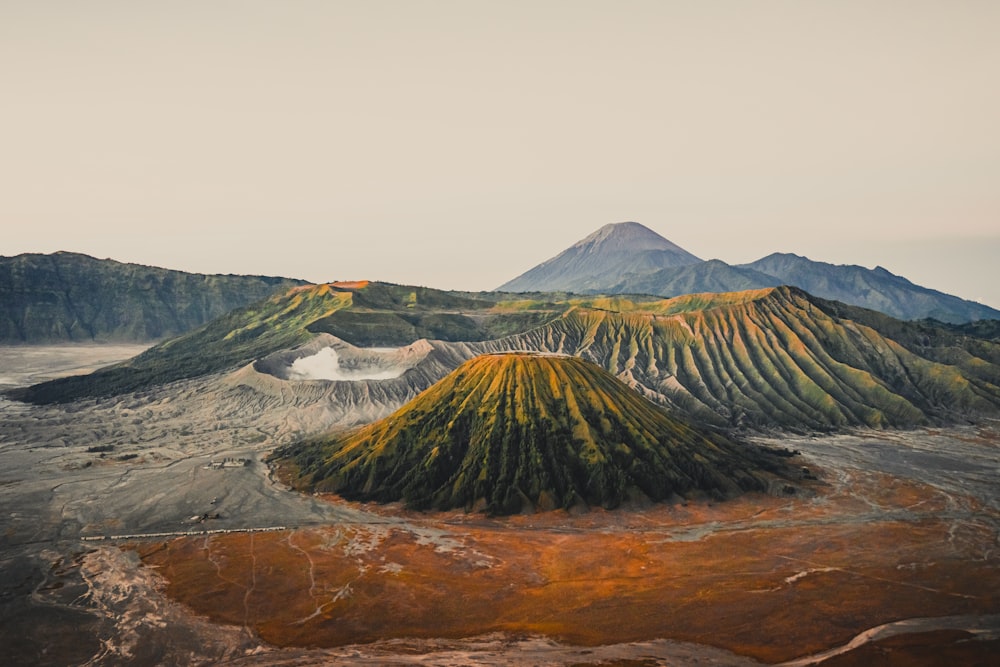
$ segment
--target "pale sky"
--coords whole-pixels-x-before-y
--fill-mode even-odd
[[[190,271],[282,275],[317,281],[364,278],[456,289],[492,289],[609,222],[637,220],[702,258],[746,263],[774,251],[793,252],[818,260],[885,267],[923,285],[1000,306],[1000,1],[978,1],[565,1],[199,1],[0,0],[0,255],[67,250]]]

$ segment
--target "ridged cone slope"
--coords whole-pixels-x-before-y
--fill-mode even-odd
[[[386,284],[343,283],[301,287],[230,313],[193,332],[165,342],[122,364],[9,392],[15,398],[37,402],[55,402],[143,390],[170,382],[235,368],[310,342],[323,332],[362,347],[406,345],[421,338],[435,339],[432,353],[400,383],[393,380],[392,400],[381,394],[386,385],[370,382],[377,404],[394,407],[478,354],[521,350],[577,355],[595,363],[655,401],[679,408],[701,421],[723,426],[823,430],[858,426],[901,427],[993,418],[1000,414],[1000,344],[920,324],[899,321],[875,312],[820,299],[792,287],[779,287],[732,293],[695,294],[664,300],[618,297],[492,301],[473,295]]]
[[[997,415],[1000,411],[1000,346],[984,341],[963,340],[939,330],[923,328],[864,310],[815,298],[795,288],[783,287],[734,293],[691,295],[649,304],[627,311],[577,309],[553,323],[516,337],[512,344],[524,349],[542,349],[583,356],[660,401],[671,403],[705,420],[735,426],[783,427],[796,430],[841,428],[849,426],[904,427]]]
[[[391,416],[343,436],[302,443],[281,453],[296,463],[304,487],[335,492],[353,500],[404,501],[415,508],[462,508],[509,514],[522,509],[568,507],[582,501],[612,508],[637,491],[654,500],[700,493],[724,498],[746,490],[767,488],[763,469],[780,469],[779,458],[755,447],[742,445],[678,419],[643,398],[607,372],[579,358],[522,354],[483,355],[467,362]]]

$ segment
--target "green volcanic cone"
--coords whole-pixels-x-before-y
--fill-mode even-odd
[[[509,513],[531,508],[569,507],[580,502],[614,508],[629,496],[645,496],[653,500],[704,494],[719,498],[768,487],[766,470],[779,470],[780,462],[774,455],[751,446],[737,444],[717,433],[701,429],[652,404],[601,368],[580,358],[527,354],[488,354],[470,360],[389,417],[352,432],[304,442],[278,453],[297,465],[301,487],[336,492],[348,498],[386,502],[402,500],[413,508],[479,509],[492,513]]]

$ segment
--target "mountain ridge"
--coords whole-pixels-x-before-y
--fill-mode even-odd
[[[774,253],[750,263],[731,265],[717,259],[702,261],[638,223],[618,223],[631,231],[626,233],[614,225],[607,225],[561,253],[504,284],[499,290],[526,292],[560,291],[587,294],[648,294],[670,298],[681,294],[713,291],[726,292],[787,284],[801,288],[816,296],[880,311],[897,318],[910,320],[935,319],[952,325],[986,319],[1000,319],[1000,310],[918,285],[879,266],[874,269],[853,265],[831,264],[788,253]],[[630,251],[622,251],[636,234],[657,238],[684,253],[689,260],[658,265],[648,262],[640,243],[634,243]],[[602,257],[602,247],[585,244],[590,238],[610,236],[620,239],[615,250]],[[583,255],[584,246],[590,251]]]
[[[951,324],[957,324],[984,319],[1000,319],[1000,312],[991,307],[921,286],[880,266],[870,269],[857,265],[841,265],[817,261],[792,253],[772,253],[764,258],[739,266],[777,277],[783,284],[791,284],[819,297],[880,311],[899,319],[914,320],[931,318]]]
[[[652,273],[635,273],[624,276],[608,290],[613,293],[630,294],[652,294],[668,298],[694,293],[739,291],[779,286],[786,283],[775,277],[748,267],[730,265],[717,258],[696,264],[673,268],[659,270]]]
[[[897,320],[881,313],[815,297],[788,286],[729,293],[703,293],[667,299],[598,296],[549,302],[493,293],[481,297],[372,282],[363,287],[309,286],[231,313],[198,330],[159,345],[126,362],[86,375],[55,380],[9,393],[14,398],[43,404],[142,391],[168,382],[230,372],[246,365],[243,399],[254,402],[252,374],[269,374],[268,385],[280,386],[291,397],[321,386],[356,386],[350,382],[296,381],[289,366],[298,358],[322,351],[314,341],[323,334],[360,347],[402,346],[430,337],[428,353],[395,380],[364,380],[360,401],[392,385],[392,394],[378,399],[382,406],[398,405],[397,397],[421,391],[471,357],[492,352],[529,351],[568,354],[594,362],[649,399],[717,427],[760,430],[825,431],[856,427],[899,428],[967,421],[1000,415],[1000,344],[931,325]],[[426,335],[436,331],[452,339]]]
[[[181,334],[216,318],[231,310],[265,298],[279,290],[307,282],[280,277],[196,274],[106,259],[98,259],[84,254],[62,251],[51,254],[27,253],[10,257],[0,257],[0,343],[100,342],[146,342]]]

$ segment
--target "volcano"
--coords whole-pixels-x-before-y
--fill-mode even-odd
[[[831,264],[788,253],[774,253],[752,263],[734,266],[717,259],[704,261],[636,221],[605,225],[560,253],[497,288],[500,292],[567,292],[581,294],[650,294],[668,298],[706,292],[722,293],[787,285],[797,287],[815,296],[875,310],[899,319],[910,320],[930,319],[955,324],[1000,318],[1000,310],[918,285],[881,267],[870,269],[860,266]]]
[[[557,255],[496,289],[507,292],[564,291],[584,293],[591,291],[606,291],[608,287],[621,281],[624,275],[636,273],[641,274],[651,273],[659,270],[699,264],[702,260],[638,222],[623,222],[605,225]]]
[[[402,501],[413,508],[446,510],[455,508],[499,514],[538,509],[567,508],[581,503],[612,508],[629,498],[661,500],[683,497],[727,498],[748,490],[766,490],[770,472],[781,470],[781,459],[769,451],[733,442],[721,434],[700,428],[654,405],[601,368],[580,358],[526,353],[485,354],[468,361],[389,417],[354,431],[300,443],[278,453],[278,457],[289,459],[298,470],[300,488],[338,493],[351,500]]]

